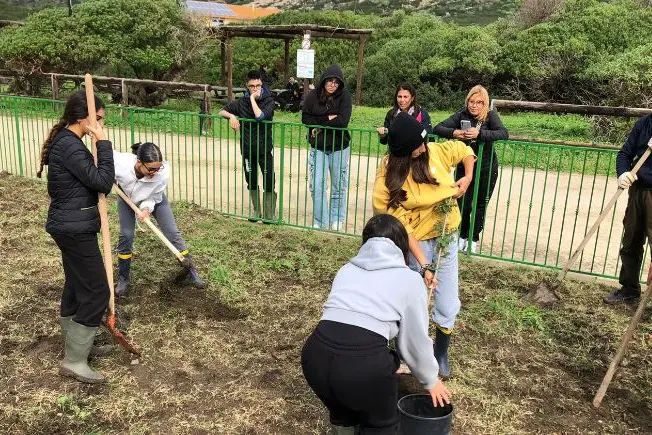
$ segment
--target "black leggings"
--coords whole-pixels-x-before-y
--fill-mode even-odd
[[[492,196],[498,177],[498,163],[496,154],[494,151],[492,160],[488,159],[484,159],[481,168],[473,233],[472,236],[472,241],[479,242],[479,237],[484,228],[486,213],[486,207]],[[460,238],[469,239],[471,219],[472,206],[474,191],[475,181],[474,179],[462,198],[458,199],[458,205],[461,211],[462,216],[462,220],[460,228]],[[456,178],[458,180],[464,175],[464,171],[463,167],[458,167]]]
[[[395,353],[390,351],[385,338],[371,331],[351,325],[329,321],[321,321],[304,345],[301,359],[303,372],[307,382],[329,411],[331,424],[342,426],[359,426],[360,434],[396,434],[398,419],[397,409],[398,389],[396,371],[399,365],[399,360]]]
[[[100,325],[102,317],[108,305],[110,292],[103,261],[99,248],[97,234],[92,233],[88,234],[50,234],[61,251],[65,280],[61,301],[60,313],[62,317],[74,315],[73,321],[89,327],[96,327]]]

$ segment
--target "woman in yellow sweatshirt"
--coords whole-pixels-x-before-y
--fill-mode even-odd
[[[453,140],[440,143],[426,143],[425,129],[413,118],[399,114],[389,128],[388,137],[389,152],[378,167],[373,194],[374,214],[387,213],[399,219],[408,231],[410,252],[409,266],[423,275],[426,287],[435,289],[435,303],[432,317],[437,327],[434,348],[434,352],[440,368],[440,376],[444,379],[450,378],[450,367],[448,361],[448,350],[450,343],[450,335],[460,308],[458,278],[457,231],[461,221],[461,215],[455,199],[462,196],[471,183],[474,163],[476,159],[472,149],[461,141]],[[456,182],[452,174],[452,168],[461,163],[464,167],[464,176]],[[434,273],[441,247],[441,259],[435,280]]]

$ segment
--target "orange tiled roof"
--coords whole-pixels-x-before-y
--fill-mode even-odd
[[[264,17],[275,14],[280,12],[280,9],[271,7],[261,8],[263,7],[253,7],[245,5],[233,5],[229,4],[228,7],[238,16],[234,17],[228,17],[234,19],[243,19],[252,20]]]

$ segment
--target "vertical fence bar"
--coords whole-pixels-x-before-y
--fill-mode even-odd
[[[473,183],[473,190],[470,219],[469,230],[467,241],[468,239],[471,243],[467,243],[467,255],[475,254],[472,251],[472,245],[475,233],[475,226],[477,207],[477,202],[479,194],[480,180],[482,172],[482,166],[484,155],[484,142],[479,142],[478,154],[476,162],[480,162],[475,167]],[[464,209],[464,199],[462,199],[463,207]]]
[[[24,176],[23,161],[20,129],[19,113],[17,105],[14,105],[15,127],[16,142],[17,156],[19,171],[19,175]]]
[[[277,223],[282,223],[283,221],[284,190],[285,181],[285,128],[285,124],[281,124],[280,139],[280,167],[278,205],[278,210]]]

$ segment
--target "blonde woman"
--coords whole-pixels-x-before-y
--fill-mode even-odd
[[[474,186],[470,183],[465,191],[465,197],[458,199],[459,206],[462,210],[462,219],[459,244],[460,250],[466,251],[470,241],[471,245],[471,252],[475,253],[480,234],[484,227],[486,206],[492,195],[498,177],[498,158],[493,146],[494,141],[509,139],[508,131],[503,125],[498,114],[489,108],[489,96],[487,91],[483,86],[477,85],[470,90],[465,101],[465,107],[435,126],[434,131],[437,136],[449,139],[457,139],[463,141],[472,148],[480,161],[481,170],[480,174],[477,205],[473,232],[470,231],[471,212]],[[460,180],[467,175],[462,166],[458,164],[456,180]],[[479,154],[479,143],[484,143],[482,155]]]

